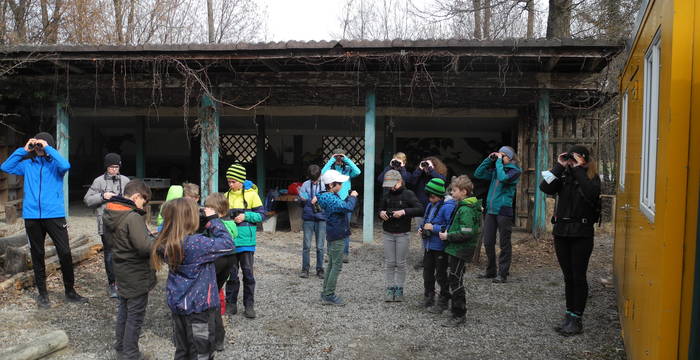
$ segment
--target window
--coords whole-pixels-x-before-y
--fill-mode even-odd
[[[657,157],[658,131],[660,60],[660,37],[658,32],[645,56],[643,114],[642,148],[641,163],[640,207],[642,212],[646,215],[650,222],[654,222],[655,208],[656,167]]]
[[[625,186],[626,159],[627,141],[627,134],[628,112],[628,94],[629,93],[625,92],[622,98],[621,105],[621,118],[620,141],[620,147],[619,170],[619,184],[620,190],[624,190]]]

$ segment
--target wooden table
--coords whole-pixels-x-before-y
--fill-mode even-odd
[[[301,232],[303,223],[302,216],[302,211],[303,209],[302,204],[299,199],[298,195],[282,195],[274,199],[274,201],[285,202],[287,206],[288,213],[291,230],[293,232]]]

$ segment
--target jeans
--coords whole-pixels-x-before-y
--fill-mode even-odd
[[[31,256],[36,285],[40,293],[46,293],[45,253],[45,238],[47,233],[51,238],[56,248],[60,264],[65,290],[72,290],[74,287],[74,272],[68,232],[65,218],[53,218],[49,219],[25,219],[25,228],[29,242]]]
[[[511,236],[513,221],[513,217],[499,215],[487,214],[484,219],[483,234],[483,240],[484,246],[488,260],[486,274],[494,277],[497,273],[503,276],[508,276],[511,263],[512,251]],[[496,256],[495,247],[497,230],[499,234],[499,242],[500,252],[498,260],[498,273],[496,268]]]
[[[448,278],[450,295],[452,302],[451,310],[454,317],[461,317],[466,315],[466,292],[463,281],[465,269],[465,261],[459,258],[449,255],[449,273]]]
[[[103,244],[104,261],[105,269],[109,285],[115,284],[115,277],[113,267],[112,245],[105,235],[101,235],[102,244]]]
[[[310,267],[310,251],[312,238],[315,234],[316,242],[316,270],[317,272],[323,269],[323,263],[324,253],[323,253],[326,234],[326,221],[303,221],[303,240],[302,263],[302,271],[308,271]]]
[[[254,261],[254,252],[246,251],[234,255],[234,262],[231,271],[231,275],[229,279],[226,283],[226,297],[227,303],[234,304],[237,302],[238,294],[240,287],[240,281],[238,277],[238,270],[241,269],[244,287],[243,292],[243,303],[246,308],[254,305],[254,300],[255,280],[253,271]]]
[[[193,313],[189,315],[181,315],[172,313],[173,324],[174,328],[175,347],[176,349],[174,357],[175,360],[189,360],[214,359],[215,327],[214,321],[215,312],[221,310],[218,308],[213,308],[201,313]]]
[[[449,301],[450,297],[449,287],[447,275],[448,259],[449,256],[443,251],[433,250],[425,250],[423,273],[425,296],[430,297],[434,296],[435,292],[435,284],[436,280],[440,287],[439,298],[439,302],[445,304]]]
[[[349,253],[350,241],[350,237],[348,236],[343,239],[344,246],[343,249],[343,253],[344,255],[348,255]],[[348,213],[347,216],[348,223],[348,227],[350,230],[351,226],[352,213]]]
[[[329,259],[325,274],[323,285],[322,295],[327,296],[335,294],[337,280],[342,268],[342,263],[344,243],[344,239],[338,239],[340,240],[328,241],[328,245]]]
[[[555,251],[564,276],[565,284],[566,307],[568,311],[572,312],[578,315],[582,315],[585,309],[588,296],[587,270],[590,258],[593,248],[593,237],[577,238],[558,237],[554,236],[554,243]]]
[[[148,299],[148,292],[146,294],[128,299],[119,296],[119,303],[115,328],[115,333],[116,339],[114,347],[117,352],[121,353],[124,359],[139,359],[140,355],[138,342],[145,316]]]
[[[406,267],[409,244],[409,233],[393,233],[383,232],[383,238],[385,265],[385,282],[387,288],[396,286],[403,288],[406,276]]]

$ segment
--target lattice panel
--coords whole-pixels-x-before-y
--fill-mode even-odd
[[[326,162],[333,154],[333,150],[340,148],[345,149],[349,158],[358,166],[364,164],[365,146],[364,137],[349,137],[327,136],[323,136],[323,155]]]
[[[257,135],[246,135],[224,134],[220,136],[220,152],[222,156],[232,159],[233,162],[244,163],[251,163],[257,154],[257,148],[256,144],[257,140]],[[269,140],[266,136],[265,141],[265,149],[269,149]]]

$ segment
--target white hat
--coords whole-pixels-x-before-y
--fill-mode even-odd
[[[326,184],[330,184],[334,182],[343,183],[349,180],[349,176],[345,175],[342,174],[335,170],[327,170],[321,177],[323,183]]]

